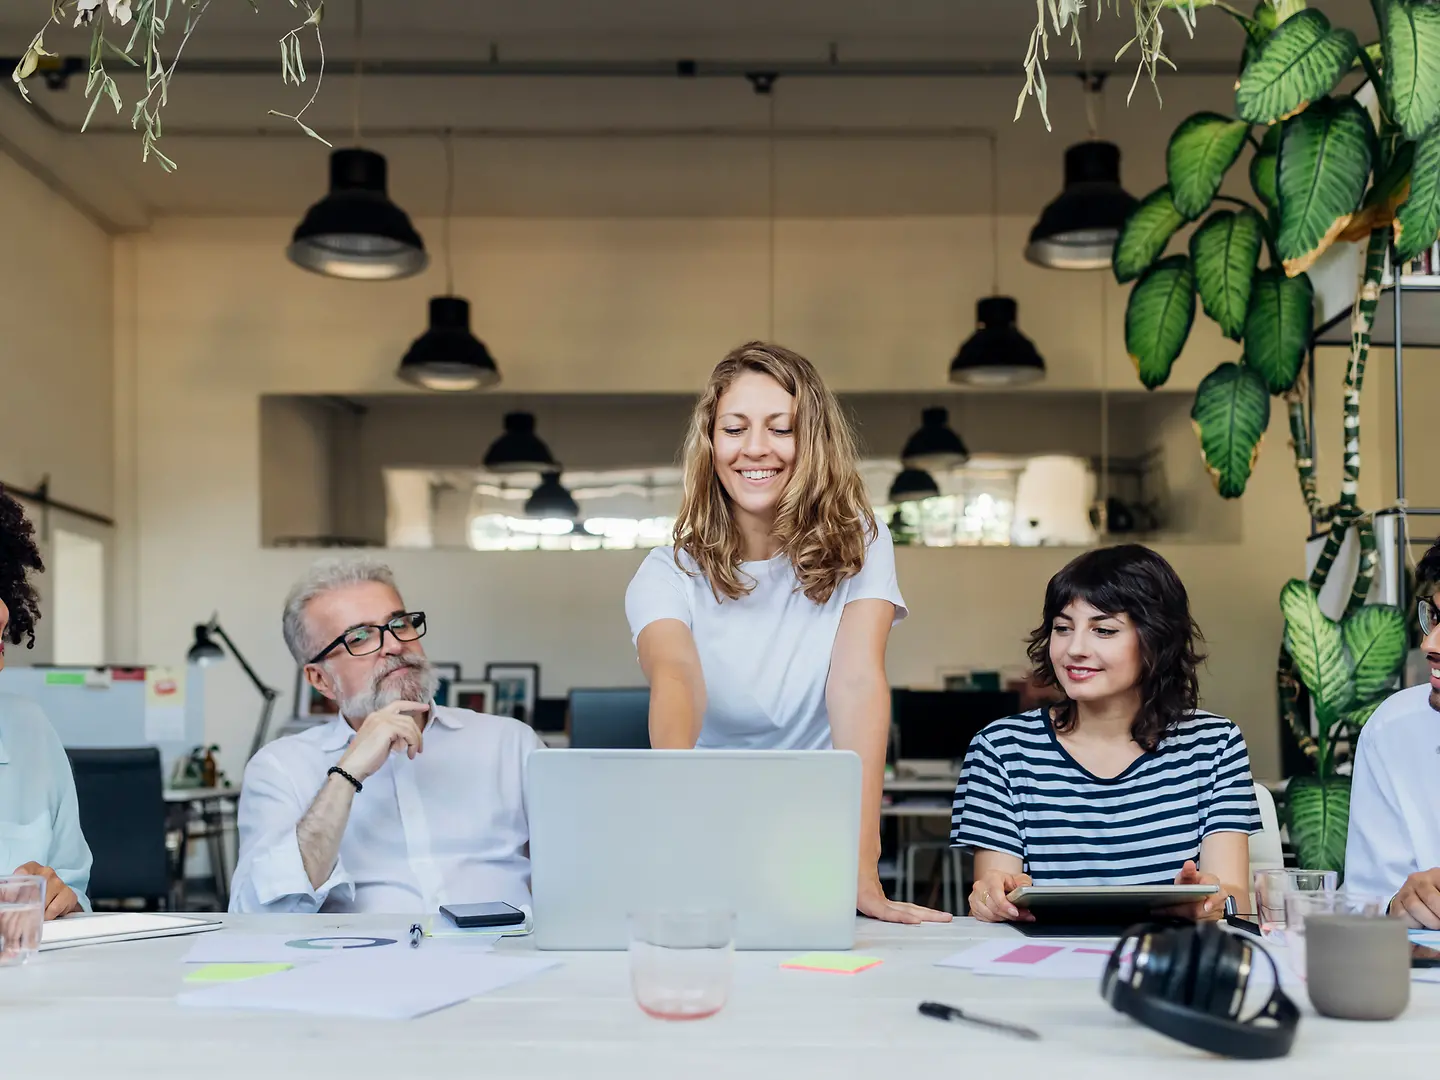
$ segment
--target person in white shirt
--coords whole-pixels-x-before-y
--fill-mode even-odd
[[[1389,914],[1403,918],[1414,928],[1440,929],[1440,612],[1432,595],[1419,599],[1419,620],[1424,639],[1421,646],[1429,663],[1430,679],[1425,683],[1399,691],[1383,702],[1361,729],[1353,770],[1345,868],[1346,889],[1389,898]],[[1438,542],[1419,563],[1417,581],[1440,581],[1440,546]]]
[[[81,830],[74,778],[59,737],[38,705],[18,696],[0,694],[0,877],[12,874],[41,876],[45,884],[45,920],[90,909],[87,893],[93,857]],[[0,671],[4,670],[6,643],[33,647],[35,624],[40,617],[37,593],[28,576],[44,570],[32,527],[19,503],[0,489]],[[0,924],[0,939],[5,938],[5,927]]]
[[[626,611],[642,668],[651,688],[649,727],[652,748],[847,749],[860,755],[863,775],[861,845],[856,910],[880,920],[911,923],[949,920],[951,915],[888,900],[879,881],[880,811],[891,708],[884,662],[890,628],[907,614],[897,583],[891,536],[873,515],[857,465],[856,443],[845,414],[809,360],[777,345],[752,342],[733,351],[715,368],[694,409],[685,447],[684,493],[672,547],[655,549],[645,558],[626,592]]]
[[[433,704],[438,679],[419,641],[427,629],[424,613],[406,610],[388,568],[371,560],[321,562],[290,592],[283,618],[284,639],[312,686],[339,704],[337,719],[262,747],[245,770],[238,816],[240,851],[229,905],[232,912],[362,911],[388,913],[434,912],[442,905],[501,901],[520,907],[530,903],[527,813],[523,782],[527,757],[541,744],[532,729],[516,720]]]

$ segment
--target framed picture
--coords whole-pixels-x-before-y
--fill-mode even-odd
[[[300,667],[297,671],[294,716],[299,717],[326,717],[338,715],[339,709],[338,703],[324,695],[310,683],[306,677],[304,667]]]
[[[435,696],[436,703],[447,705],[455,704],[451,701],[451,690],[454,684],[462,680],[461,667],[458,663],[430,661],[432,666],[439,678]]]
[[[496,688],[494,682],[486,680],[457,680],[450,685],[447,704],[451,707],[470,710],[479,713],[495,713],[495,696]]]
[[[493,712],[498,715],[512,716],[528,724],[532,722],[539,693],[539,665],[534,663],[487,663],[484,677],[495,685],[495,698]]]

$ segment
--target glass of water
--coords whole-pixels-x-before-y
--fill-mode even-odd
[[[1386,916],[1387,901],[1385,897],[1330,889],[1312,892],[1292,892],[1284,898],[1285,920],[1283,938],[1291,968],[1302,978],[1306,976],[1306,963],[1305,924],[1308,917],[1316,915],[1347,915],[1377,918]]]
[[[45,899],[45,880],[39,876],[27,875],[0,876],[0,966],[24,964],[38,951],[43,923]]]
[[[1256,870],[1253,882],[1257,915],[1262,935],[1279,943],[1283,942],[1286,923],[1285,898],[1289,893],[1310,893],[1335,890],[1338,883],[1337,871],[1293,869]]]
[[[629,952],[633,993],[640,1008],[654,1018],[675,1020],[701,1019],[716,1014],[725,1004],[730,990],[734,941],[735,916],[731,911],[662,909],[631,914]]]

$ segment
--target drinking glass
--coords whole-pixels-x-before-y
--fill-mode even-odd
[[[42,931],[45,900],[45,880],[39,876],[27,875],[0,876],[0,967],[24,964],[38,951]]]
[[[1292,892],[1286,895],[1283,902],[1285,917],[1282,934],[1291,967],[1302,978],[1306,977],[1305,924],[1307,917],[1315,915],[1343,915],[1369,917],[1384,917],[1386,913],[1386,898],[1375,895],[1329,889],[1315,892]]]
[[[1338,882],[1338,872],[1300,869],[1271,869],[1255,871],[1253,882],[1257,916],[1263,937],[1282,943],[1286,921],[1285,898],[1288,893],[1309,893],[1335,890]]]
[[[679,910],[663,909],[636,913],[630,916],[630,958],[632,989],[639,1008],[654,1018],[676,1020],[702,1019],[718,1012],[727,1000],[731,982],[735,919],[731,911],[701,909]]]

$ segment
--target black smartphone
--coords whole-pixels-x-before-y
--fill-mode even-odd
[[[1410,946],[1411,953],[1410,966],[1414,968],[1440,967],[1440,951],[1428,946],[1412,942]]]
[[[1248,916],[1229,913],[1224,917],[1227,924],[1257,937],[1263,937],[1258,921]]]
[[[505,902],[455,905],[444,905],[438,910],[460,928],[474,928],[522,925],[526,917],[524,912],[506,903]]]

